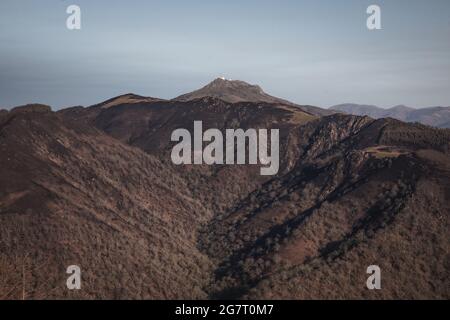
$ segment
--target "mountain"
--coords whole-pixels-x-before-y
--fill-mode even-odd
[[[312,106],[301,106],[280,98],[274,97],[266,93],[257,85],[252,85],[240,80],[231,80],[223,78],[217,78],[205,86],[192,92],[184,94],[175,98],[176,101],[188,101],[206,97],[214,97],[230,103],[243,102],[262,102],[287,105],[296,106],[305,111],[314,115],[327,115],[333,113],[328,110]]]
[[[228,102],[220,98],[208,96],[182,101],[127,96],[123,102],[122,96],[90,107],[76,107],[54,112],[42,105],[20,107],[0,115],[0,299],[27,298],[183,299],[216,298],[247,299],[446,299],[450,298],[448,259],[450,196],[450,130],[392,120],[344,114],[317,116],[291,105],[257,101]],[[217,127],[222,133],[228,128],[275,128],[280,130],[280,169],[276,176],[261,176],[258,165],[174,165],[170,159],[172,130],[184,127],[193,133],[193,120],[202,121],[204,130]],[[65,288],[66,268],[73,263],[82,267],[82,291],[69,291]],[[382,273],[382,290],[368,290],[366,268],[374,264],[380,266]]]
[[[376,106],[370,105],[346,104],[343,104],[330,107],[330,109],[356,115],[366,115],[376,119],[381,118],[386,118],[388,117],[408,122],[416,122],[436,127],[445,128],[450,128],[450,107],[433,107],[416,109],[400,105],[388,109],[384,109]]]

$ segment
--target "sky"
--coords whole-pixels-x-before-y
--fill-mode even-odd
[[[130,92],[142,95],[163,98],[171,98],[199,88],[220,76],[260,85],[267,93],[298,103],[327,107],[337,104],[350,102],[388,107],[401,104],[413,107],[450,106],[450,0],[272,0],[188,0],[141,1],[95,0],[0,0],[0,108],[7,108],[28,103],[43,103],[51,105],[55,109],[78,105],[88,106],[118,95]],[[372,3],[381,7],[381,30],[368,30],[366,9]],[[73,3],[81,8],[81,30],[68,30],[66,8]]]

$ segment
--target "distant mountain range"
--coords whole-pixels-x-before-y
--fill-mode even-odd
[[[371,105],[364,105],[347,103],[349,104],[342,104],[333,106],[328,110],[334,110],[350,114],[363,116],[364,115],[377,119],[382,118],[392,118],[407,122],[416,122],[440,128],[450,128],[450,107],[430,107],[417,109],[401,105],[386,109]]]
[[[258,87],[239,81],[215,80],[208,86],[172,100],[168,100],[125,94],[88,107],[74,107],[53,112],[49,106],[34,104],[0,112],[0,299],[312,299],[449,299],[450,185],[450,130],[390,119],[381,119],[338,113],[322,116],[320,108],[307,108],[267,95]],[[261,176],[258,165],[173,165],[170,155],[174,143],[170,137],[175,129],[184,128],[193,133],[193,121],[202,121],[204,130],[215,128],[223,132],[229,128],[278,129],[280,134],[280,169],[275,176]],[[67,266],[76,264],[82,269],[82,290],[66,290]],[[367,290],[367,267],[373,264],[380,266],[382,274],[382,290]]]

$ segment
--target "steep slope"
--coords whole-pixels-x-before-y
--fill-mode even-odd
[[[182,298],[201,298],[206,296],[201,283],[206,281],[210,266],[207,258],[196,249],[196,236],[192,224],[200,224],[210,215],[193,197],[186,184],[174,171],[138,149],[127,146],[84,123],[65,120],[44,106],[28,106],[11,111],[0,119],[0,298]],[[66,268],[73,264],[81,266],[83,291],[70,291],[65,288]]]
[[[363,116],[365,115],[376,119],[388,117],[407,122],[418,122],[423,124],[441,128],[450,128],[449,124],[450,122],[450,107],[433,107],[416,109],[404,106],[397,106],[387,109],[380,108],[376,106],[370,105],[346,104],[342,104],[330,107],[330,109],[343,112],[350,114]]]
[[[213,287],[213,296],[229,298],[340,298],[448,298],[448,230],[450,159],[448,152],[450,133],[446,131],[431,130],[424,127],[401,129],[397,123],[345,117],[334,117],[309,123],[293,134],[298,136],[301,151],[299,160],[290,172],[266,183],[238,205],[213,221],[203,235],[204,250],[219,262]],[[365,288],[366,268],[373,264],[380,265],[383,273],[383,291],[371,292]],[[414,135],[442,141],[428,147],[413,144]],[[406,138],[401,140],[393,136]]]
[[[177,101],[189,101],[207,97],[214,97],[230,103],[243,102],[262,102],[292,106],[295,106],[306,112],[316,115],[328,115],[333,113],[332,111],[311,106],[301,106],[280,98],[274,97],[266,93],[257,85],[252,85],[240,80],[230,80],[222,78],[217,78],[205,86],[192,92],[184,94],[174,99]]]

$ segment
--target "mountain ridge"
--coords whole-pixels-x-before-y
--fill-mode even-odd
[[[351,103],[346,103],[344,104],[336,105],[329,108],[329,109],[356,115],[366,115],[376,119],[389,117],[406,122],[417,122],[435,127],[446,128],[450,128],[450,107],[441,107],[441,106],[421,108],[413,108],[403,105],[399,105],[389,108],[384,109],[373,105],[363,105]]]

